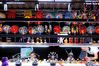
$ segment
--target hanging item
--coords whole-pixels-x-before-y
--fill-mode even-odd
[[[59,13],[57,13],[56,16],[57,19],[62,19],[63,18],[63,14]]]
[[[77,17],[77,12],[75,10],[73,13],[73,19],[76,19]]]
[[[2,31],[2,27],[0,25],[0,34]]]
[[[87,19],[87,14],[86,13],[82,13],[82,19]]]
[[[3,27],[3,31],[8,34],[10,31],[10,26],[8,25],[4,25]]]
[[[52,25],[49,25],[48,33],[51,33],[52,29]]]
[[[28,31],[26,26],[21,27],[19,29],[19,33],[23,35],[27,33]]]
[[[48,26],[46,24],[44,27],[45,33],[49,32],[48,31]]]
[[[99,26],[96,26],[96,33],[99,34]]]
[[[50,13],[47,13],[45,18],[50,19],[54,18],[52,17],[54,16]]]
[[[29,34],[33,34],[33,27],[29,27],[28,32],[29,30]]]
[[[78,27],[77,22],[73,22],[71,28],[71,34],[78,34]]]
[[[5,14],[0,12],[0,18],[6,18],[6,15]]]
[[[70,33],[70,27],[68,26],[64,26],[62,29],[63,33],[68,34]]]
[[[78,19],[82,19],[82,15],[80,14],[76,17],[78,17]]]
[[[80,25],[79,28],[79,33],[81,34],[85,34],[87,32],[86,27],[85,25]]]
[[[39,33],[38,30],[38,26],[35,26],[34,29],[35,29],[35,33]]]
[[[33,34],[39,33],[38,32],[38,30],[36,26],[34,26],[33,29]]]
[[[2,29],[2,24],[0,24],[0,34],[3,30]]]
[[[13,25],[12,27],[11,25],[11,32],[15,34],[18,33],[19,27],[17,25]]]
[[[42,11],[37,11],[35,17],[35,18],[39,19],[43,19],[44,18],[43,13]],[[42,24],[42,21],[38,21],[36,22],[34,23],[38,25]]]
[[[30,10],[24,10],[24,18],[32,18],[32,11]]]
[[[32,10],[24,10],[24,18],[31,19],[29,18],[33,18],[32,14]],[[28,26],[30,23],[30,21],[28,21]]]
[[[39,33],[43,33],[44,31],[44,27],[41,25],[40,24],[37,28]]]
[[[91,15],[91,19],[97,20],[96,19],[96,13],[94,11]]]
[[[54,32],[55,34],[59,34],[61,31],[61,27],[57,25],[58,26],[54,26]]]
[[[74,28],[75,27],[71,26],[71,33],[74,34]]]
[[[7,18],[12,18],[10,19],[16,18],[16,10],[8,10],[7,14]]]
[[[87,15],[86,11],[87,13],[87,8],[85,4],[84,8],[84,12],[82,14],[82,19],[88,19]]]
[[[72,23],[75,27],[78,23],[76,22],[72,22]]]
[[[80,11],[77,16],[78,19],[82,19],[82,15]]]
[[[65,13],[64,16],[65,14],[64,18],[67,19],[72,19],[73,18],[72,13],[68,11],[68,12]]]
[[[45,18],[50,19],[54,18],[54,14],[52,13],[47,13],[45,17]]]
[[[90,34],[94,33],[95,31],[95,27],[93,26],[88,26],[87,28],[87,32]]]

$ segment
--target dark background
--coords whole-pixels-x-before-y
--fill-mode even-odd
[[[74,55],[74,57],[76,60],[79,56],[81,49],[76,47],[77,48],[69,48],[71,47],[67,48],[69,47],[65,48],[61,48],[57,46],[53,47],[43,48],[35,48],[37,47],[33,48],[35,53],[36,53],[41,56],[40,57],[39,59],[44,60],[42,59],[46,59],[49,57],[47,57],[49,53],[54,51],[55,52],[57,53],[59,58],[58,57],[59,61],[61,58],[65,60],[66,60],[67,56],[66,49],[67,51],[67,52],[71,52],[71,49]],[[5,48],[7,47],[4,47],[0,48],[0,60],[2,57],[6,57],[5,56],[9,58],[10,60],[12,57],[12,56],[18,53],[20,53],[20,49],[22,48],[17,47],[15,47],[11,48],[13,47]]]

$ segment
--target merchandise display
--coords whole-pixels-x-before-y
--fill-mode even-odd
[[[0,12],[0,18],[6,18],[6,15],[5,14]]]
[[[0,0],[0,53],[0,66],[99,66],[99,5],[99,1],[97,0],[50,0]]]
[[[8,34],[10,31],[10,26],[8,25],[4,25],[3,27],[3,31]]]
[[[23,35],[27,33],[27,31],[28,31],[26,26],[21,27],[19,29],[19,33]]]
[[[87,37],[82,37],[82,36],[87,35],[91,36],[96,34],[97,36],[98,34],[98,25],[99,25],[98,23],[94,23],[93,27],[91,24],[87,23],[81,24],[83,23],[77,23],[77,22],[69,24],[70,25],[63,23],[65,22],[62,22],[58,25],[51,24],[49,25],[43,23],[40,25],[32,25],[35,23],[31,24],[29,25],[31,26],[22,25],[24,26],[18,26],[17,22],[16,24],[15,22],[14,25],[9,25],[11,24],[6,25],[6,23],[3,24],[2,22],[2,25],[0,27],[0,34],[6,33],[12,35],[12,37],[15,36],[17,37],[17,35],[20,35],[19,37],[22,38],[21,35],[25,35],[29,35],[30,37],[29,41],[31,44],[32,40],[32,36],[33,37],[35,38],[34,41],[36,38],[42,38],[42,40],[46,39],[48,43],[58,43],[56,42],[60,43],[65,43],[65,44],[68,43],[66,44],[71,43],[79,43],[77,44],[82,43],[86,43],[86,42],[85,38]],[[98,43],[98,40],[95,40],[94,37],[91,37],[91,41],[87,41],[87,43],[91,43],[90,42],[94,43]],[[64,35],[69,36],[74,36],[76,37],[61,37],[62,36],[66,36]],[[24,40],[25,43],[27,40],[28,36],[22,40]],[[48,39],[55,39],[58,41],[51,41]],[[41,36],[38,35],[42,35],[46,37],[45,38]],[[15,40],[19,40],[20,42],[20,39],[16,39],[15,37]],[[63,24],[64,24],[64,26],[60,25]],[[53,36],[57,36],[55,37],[57,38],[53,37]],[[77,37],[77,36],[81,36],[81,37]],[[65,38],[66,38],[66,42],[65,42]],[[49,38],[47,36],[48,34]],[[60,36],[60,37],[56,37],[58,36]],[[70,38],[71,38],[73,39],[71,40]],[[62,40],[60,39],[63,38]],[[20,22],[19,24],[21,24]],[[35,42],[37,42],[36,40]],[[37,34],[37,37],[36,36]]]
[[[99,26],[96,26],[96,33],[99,34]]]
[[[11,32],[15,34],[18,33],[19,27],[17,25],[13,25],[12,27],[11,25]]]
[[[55,17],[50,13],[47,13],[45,18],[50,19]]]

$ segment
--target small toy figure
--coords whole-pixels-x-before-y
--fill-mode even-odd
[[[9,66],[8,63],[8,58],[7,57],[3,57],[2,60],[2,66]]]
[[[68,52],[68,56],[67,61],[68,63],[72,63],[74,60],[74,56],[72,52],[72,50],[69,54]]]
[[[58,54],[55,53],[57,52],[50,52],[50,54],[48,54],[48,58],[50,63],[56,63],[56,62],[58,58]]]

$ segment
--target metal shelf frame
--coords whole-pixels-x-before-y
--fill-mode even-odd
[[[54,1],[56,0],[50,1],[37,1],[39,0],[31,1],[10,1],[2,0],[4,1],[0,1],[1,2],[43,2],[41,3],[48,2],[53,2],[51,3],[55,2],[58,3],[56,2],[61,3],[99,3],[98,1],[87,2],[83,1],[73,1],[69,2],[65,1]]]
[[[69,43],[66,45],[67,44],[63,45],[65,44],[53,43],[46,43],[42,44],[38,43],[40,44],[34,43],[24,43],[14,42],[16,43],[12,42],[0,42],[0,47],[40,47],[38,48],[43,47],[43,48],[46,47],[54,46],[65,47],[94,47],[92,46],[97,47],[99,47],[99,43],[94,43],[96,44],[92,43],[90,44],[88,43],[77,43],[79,44],[75,43]]]
[[[71,21],[72,23],[72,21],[81,22],[96,22],[94,23],[98,22],[99,22],[99,21],[92,19],[55,19],[57,18],[50,19],[42,18],[44,19],[32,18],[28,19],[24,18],[20,18],[10,19],[4,18],[0,18],[0,21],[7,22],[30,22],[28,21],[32,22],[36,21],[34,22],[38,21],[49,22],[53,22],[51,21],[55,22],[57,21],[62,22],[66,21],[65,22],[67,21]]]
[[[78,38],[83,37],[90,37],[91,39],[91,37],[95,38],[99,38],[99,35],[42,35],[36,34],[32,35],[28,34],[23,35],[21,34],[0,34],[0,37],[32,37],[36,38],[37,37],[48,38],[52,38],[63,37],[67,37],[67,38],[71,37],[75,38],[73,37],[80,37]]]

